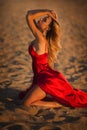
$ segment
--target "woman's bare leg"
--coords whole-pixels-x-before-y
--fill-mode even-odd
[[[63,106],[55,101],[43,101],[39,100],[41,101],[37,101],[31,104],[32,105],[45,107],[54,108],[58,108]]]
[[[39,86],[35,86],[34,88],[33,86],[33,89],[27,93],[27,94],[23,100],[23,104],[26,106],[35,105],[36,106],[40,106],[52,108],[57,108],[63,106],[61,105],[55,101],[42,101],[42,98],[43,100],[46,96],[46,94]]]
[[[38,101],[46,97],[46,93],[37,85],[34,87],[33,88],[33,89],[27,93],[27,94],[23,100],[24,101],[22,101],[25,106],[30,106],[33,102]]]

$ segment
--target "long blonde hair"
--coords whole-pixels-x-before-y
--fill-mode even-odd
[[[50,29],[47,33],[46,37],[48,41],[48,63],[51,68],[54,68],[54,59],[56,62],[57,58],[57,55],[61,48],[60,41],[60,25],[53,20],[50,25]]]

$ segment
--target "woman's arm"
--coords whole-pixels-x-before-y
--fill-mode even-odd
[[[52,11],[48,9],[38,9],[36,10],[30,10],[27,12],[27,16],[29,13],[29,15],[33,15],[33,16],[35,19],[42,16],[46,15],[50,12]]]
[[[44,10],[46,9],[42,10],[32,10],[28,11],[27,16],[26,16],[28,24],[31,30],[35,37],[39,39],[39,40],[43,38],[43,34],[42,33],[38,28],[36,25],[35,20],[40,17],[46,15],[50,15],[50,10]]]

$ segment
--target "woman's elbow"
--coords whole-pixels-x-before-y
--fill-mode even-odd
[[[32,16],[32,14],[33,14],[31,10],[30,10],[28,11],[27,12],[27,16]]]
[[[29,12],[26,14],[26,20],[30,20],[32,18],[32,14],[33,13]]]

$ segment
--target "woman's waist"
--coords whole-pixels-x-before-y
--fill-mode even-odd
[[[59,71],[52,68],[47,64],[43,64],[41,65],[39,67],[39,65],[35,68],[34,69],[34,75],[36,75],[36,77],[40,74],[45,74],[43,73],[48,74],[54,75],[54,73],[56,77],[57,76],[61,73]]]
[[[48,64],[48,63],[44,64],[38,64],[33,66],[33,71],[34,69],[35,73],[38,73],[44,70],[49,70],[50,68]]]

